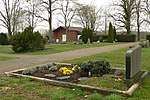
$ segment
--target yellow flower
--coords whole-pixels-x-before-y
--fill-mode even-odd
[[[68,75],[73,74],[73,71],[68,69],[69,68],[63,67],[58,70],[64,74],[64,75]]]
[[[73,66],[73,69],[77,68],[79,71],[80,67],[78,65],[74,65],[76,66]]]

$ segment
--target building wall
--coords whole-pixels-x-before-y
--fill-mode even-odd
[[[77,41],[77,37],[78,33],[75,31],[69,31],[69,37],[68,35],[69,39],[69,42],[73,42]]]
[[[65,34],[65,29],[60,29],[54,32],[53,33],[53,38],[56,42],[56,39],[59,39],[59,43],[63,42],[62,41],[62,35]],[[77,36],[79,34],[75,31],[69,31],[68,36],[69,40],[68,38],[68,41],[71,42],[77,41]]]

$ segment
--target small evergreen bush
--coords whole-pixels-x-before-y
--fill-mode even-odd
[[[86,73],[91,72],[92,76],[101,76],[105,74],[108,74],[110,70],[110,65],[108,61],[103,60],[101,61],[88,61],[87,63],[83,63],[79,66],[81,66],[80,71],[80,73]]]
[[[0,33],[0,45],[8,45],[8,38],[6,34],[2,33]]]
[[[85,28],[84,28],[82,32],[82,37],[81,35],[82,40],[86,45],[88,41],[88,37],[90,39],[90,43],[94,42],[93,41],[93,34],[92,30],[88,28],[89,29]]]
[[[113,29],[114,41],[116,40],[116,34],[117,36],[116,31],[115,25]]]
[[[18,52],[24,52],[33,51],[42,50],[46,47],[44,45],[46,44],[46,40],[43,38],[39,32],[33,32],[33,28],[30,26],[26,28],[25,29],[22,33],[19,33],[13,36],[11,40],[11,43],[13,47],[12,48],[13,51]]]
[[[108,41],[109,43],[113,43],[114,41],[114,34],[113,27],[110,21],[109,26],[108,37]]]

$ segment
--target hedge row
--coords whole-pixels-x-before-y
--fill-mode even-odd
[[[132,34],[130,35],[116,35],[116,38],[117,42],[135,42],[136,40],[136,35]],[[96,42],[102,39],[103,40],[107,40],[108,35],[93,35],[93,42]],[[149,38],[150,40],[150,35]]]
[[[150,42],[150,35],[146,35],[146,40],[149,40]]]
[[[96,42],[100,40],[101,37],[103,40],[107,40],[108,35],[107,37],[107,35],[93,35],[93,42]]]
[[[132,34],[128,35],[118,35],[116,36],[117,42],[135,42],[136,40],[136,35]]]

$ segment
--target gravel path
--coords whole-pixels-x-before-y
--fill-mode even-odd
[[[64,52],[52,54],[44,55],[16,55],[12,54],[14,55],[8,54],[0,54],[0,56],[13,57],[17,57],[21,59],[8,60],[6,61],[0,61],[0,76],[3,76],[5,72],[18,69],[23,68],[34,66],[41,64],[52,62],[61,62],[66,60],[70,60],[76,58],[80,58],[86,56],[94,55],[95,54],[99,54],[105,52],[117,50],[122,48],[126,48],[130,46],[138,45],[139,43],[137,42],[133,42],[135,43],[129,43],[113,45],[101,47],[96,47],[83,49],[71,51]]]

